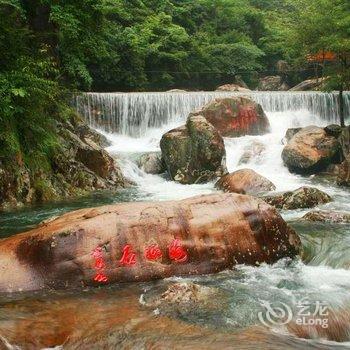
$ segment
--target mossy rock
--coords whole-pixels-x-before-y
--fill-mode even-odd
[[[223,139],[216,129],[202,116],[190,116],[186,125],[172,130],[163,135],[160,144],[162,155],[168,171],[172,179],[183,184],[204,183],[212,180],[226,172],[225,159],[226,154]]]

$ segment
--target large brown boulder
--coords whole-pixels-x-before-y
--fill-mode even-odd
[[[336,137],[328,135],[325,129],[314,126],[309,126],[302,129],[293,136],[283,150],[282,155],[283,161],[290,171],[301,174],[310,174],[319,172],[326,169],[330,163],[339,163],[342,157],[341,145]]]
[[[231,97],[229,98],[221,98],[215,99],[206,105],[200,110],[191,114],[194,115],[200,115],[204,117],[220,132],[222,136],[232,137],[248,135],[260,135],[268,133],[270,129],[270,125],[268,119],[261,106],[250,99],[246,97]]]
[[[186,125],[172,130],[163,135],[160,144],[163,158],[167,168],[168,172],[172,179],[183,184],[203,183],[214,179],[222,175],[226,172],[225,159],[226,153],[223,139],[217,130],[202,116],[197,115],[188,117]]]
[[[69,213],[45,223],[30,231],[0,240],[0,292],[5,292],[51,288],[62,288],[130,281],[147,281],[177,275],[184,275],[213,273],[243,263],[247,264],[272,263],[283,257],[293,257],[300,252],[300,240],[296,233],[288,226],[275,209],[264,202],[253,197],[235,194],[217,194],[196,197],[181,201],[165,202],[124,203],[96,208],[84,209]]]
[[[300,127],[296,128],[291,128],[287,129],[286,133],[283,139],[282,140],[282,144],[285,145],[289,143],[290,141],[298,132],[302,130],[302,128]]]
[[[56,154],[53,158],[53,168],[56,173],[62,174],[66,182],[73,187],[81,188],[81,190],[92,191],[99,189],[115,189],[127,186],[128,182],[124,177],[116,160],[100,145],[105,143],[104,139],[99,139],[97,135],[93,132],[86,134],[78,133],[75,128],[68,127],[63,125],[60,129],[60,137],[63,139],[61,151]]]
[[[289,191],[266,196],[262,197],[263,200],[269,204],[279,209],[291,210],[305,208],[312,208],[318,205],[325,204],[331,202],[332,198],[327,194],[321,191],[316,188],[308,187],[302,187],[294,191]]]
[[[216,183],[215,187],[222,190],[226,192],[245,194],[259,194],[259,193],[271,191],[276,189],[275,185],[269,180],[263,176],[250,169],[242,169],[229,174],[224,176]]]

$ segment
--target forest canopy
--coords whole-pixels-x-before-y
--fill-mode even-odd
[[[252,88],[256,86],[259,77],[277,74],[276,63],[283,60],[289,67],[285,77],[292,84],[315,74],[306,57],[322,50],[334,51],[339,59],[326,73],[333,78],[332,88],[349,87],[350,17],[349,0],[59,0],[0,0],[0,160],[22,154],[25,163],[33,168],[32,159],[48,159],[55,146],[54,128],[56,119],[65,117],[71,93],[75,91],[153,91],[177,88],[212,90],[221,84],[233,82],[239,77]]]
[[[218,84],[234,80],[237,75],[253,87],[259,76],[276,74],[276,63],[280,60],[285,60],[291,65],[291,69],[301,75],[309,68],[305,59],[306,53],[328,49],[334,51],[349,51],[349,3],[345,0],[159,0],[66,0],[62,1],[44,0],[0,0],[1,18],[1,72],[19,71],[22,63],[28,69],[45,64],[35,76],[46,75],[55,82],[72,89],[101,91],[159,90],[177,87],[196,89],[214,89]],[[20,63],[22,57],[26,62]]]

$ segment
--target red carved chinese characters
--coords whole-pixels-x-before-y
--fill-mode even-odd
[[[258,118],[257,112],[252,107],[244,106],[246,107],[241,107],[239,108],[238,117],[234,118],[230,126],[234,129],[245,130],[249,130],[249,129],[253,124],[257,122]]]
[[[108,282],[108,277],[105,275],[104,270],[106,266],[102,253],[102,248],[100,247],[96,247],[92,253],[92,255],[94,259],[94,269],[96,270],[96,274],[93,280],[100,283],[104,283]]]
[[[168,249],[169,251],[169,255],[170,259],[175,261],[176,262],[186,262],[188,258],[188,255],[185,249],[183,248],[179,239],[175,239],[171,244]]]
[[[123,249],[123,254],[119,262],[123,265],[126,266],[131,266],[135,264],[136,264],[136,255],[132,250],[132,249],[131,245],[127,244]]]
[[[97,273],[95,277],[94,276],[94,281],[99,282],[104,282],[104,283],[108,282],[108,280],[107,276],[103,273]]]
[[[156,244],[152,244],[146,248],[145,251],[145,255],[146,259],[153,261],[154,261],[158,260],[162,258],[162,253],[158,245]]]

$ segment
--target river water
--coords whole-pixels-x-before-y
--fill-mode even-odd
[[[187,278],[175,278],[149,283],[125,284],[101,288],[64,292],[44,292],[0,296],[0,349],[42,349],[46,348],[67,349],[210,349],[220,347],[224,349],[323,349],[350,348],[350,224],[305,223],[300,219],[308,210],[282,211],[283,217],[293,226],[302,238],[304,251],[301,259],[280,261],[273,266],[263,265],[259,267],[238,266],[234,271],[225,271],[216,275]],[[135,187],[114,193],[101,192],[73,201],[51,204],[0,214],[0,236],[4,237],[32,227],[48,217],[78,208],[125,201],[180,199],[215,192],[213,183],[201,185],[182,185],[169,181],[165,176],[147,175],[137,167],[136,160],[142,153],[159,150],[159,140],[164,132],[184,123],[189,112],[201,106],[215,97],[236,95],[232,93],[198,92],[186,93],[88,94],[77,97],[76,108],[93,127],[105,134],[112,144],[107,150],[118,158],[124,174],[135,183]],[[277,191],[292,190],[304,185],[317,187],[331,195],[334,201],[319,208],[329,210],[350,211],[349,190],[335,186],[326,180],[315,177],[303,177],[292,174],[284,167],[281,158],[282,140],[288,128],[312,125],[324,126],[337,121],[337,94],[315,93],[254,93],[250,96],[262,105],[270,121],[271,134],[225,139],[228,170],[232,171],[242,168],[251,168],[270,179],[277,186]],[[329,327],[323,331],[313,329],[302,335],[311,339],[302,339],[297,328],[272,324],[265,327],[257,315],[265,311],[265,303],[286,306],[297,316],[302,300],[312,307],[322,303],[331,314]],[[151,295],[159,295],[171,284],[186,281],[213,288],[218,292],[210,305],[198,305],[193,309],[176,305],[169,309],[146,307],[142,301]],[[239,163],[247,147],[257,144],[262,151],[245,165]],[[346,96],[346,110],[350,118],[350,92]]]

